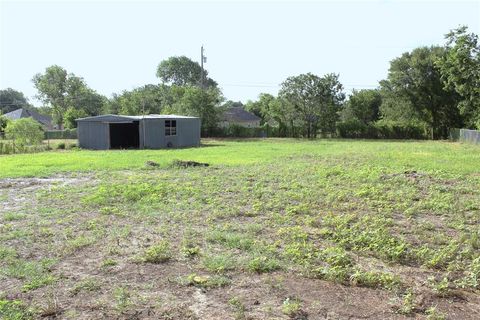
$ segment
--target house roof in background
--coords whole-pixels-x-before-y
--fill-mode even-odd
[[[12,120],[18,120],[18,119],[31,117],[35,120],[46,126],[50,126],[52,121],[52,117],[45,115],[43,115],[31,109],[21,108],[16,110],[15,110],[8,113],[4,114],[5,117]]]
[[[241,107],[231,107],[226,110],[223,115],[223,119],[224,121],[233,122],[245,122],[258,121],[262,119],[260,118],[254,114],[245,110]]]
[[[116,115],[108,114],[106,115],[93,116],[89,117],[76,119],[77,122],[80,121],[107,122],[113,122],[130,121],[146,119],[198,119],[198,117],[185,116],[179,115],[159,115],[155,114],[134,116],[126,115]]]

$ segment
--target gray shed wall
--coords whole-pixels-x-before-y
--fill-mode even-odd
[[[200,146],[200,119],[190,118],[178,118],[176,119],[145,119],[145,148],[157,149],[162,148],[167,148],[168,143],[172,143],[172,147],[181,147]],[[176,120],[177,123],[176,136],[165,136],[165,120]],[[141,131],[139,136],[143,136],[143,131]]]
[[[92,122],[82,121],[78,123],[77,130],[77,134],[80,147],[88,149],[101,150],[110,149],[109,128],[108,124],[101,122]]]
[[[200,145],[201,123],[200,119],[192,119],[184,118],[177,120],[177,145],[175,146],[181,147],[198,146]]]

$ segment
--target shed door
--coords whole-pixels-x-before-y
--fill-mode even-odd
[[[110,149],[138,149],[140,144],[139,141],[139,121],[134,121],[130,123],[109,123],[110,137]]]

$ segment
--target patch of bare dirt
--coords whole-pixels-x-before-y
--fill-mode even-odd
[[[19,210],[27,204],[35,200],[33,196],[37,190],[48,190],[55,186],[60,186],[77,185],[89,181],[92,177],[89,175],[76,176],[60,175],[50,177],[48,178],[10,178],[0,179],[0,190],[3,196],[0,200],[0,213]]]

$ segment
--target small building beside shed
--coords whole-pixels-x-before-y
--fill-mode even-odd
[[[244,127],[249,128],[258,128],[260,125],[261,118],[252,113],[247,111],[242,107],[229,107],[223,114],[221,118],[220,127],[227,127],[231,125],[235,125]]]
[[[41,114],[32,109],[23,108],[19,108],[19,109],[12,111],[3,115],[10,120],[16,120],[24,118],[31,118],[35,120],[46,130],[50,130],[54,129],[54,125],[52,123],[52,119],[50,116],[44,115]]]
[[[99,150],[114,149],[155,149],[200,146],[200,129],[201,127],[200,118],[196,117],[173,115],[155,115],[135,116],[113,115],[101,115],[77,119],[77,134],[80,148]]]

